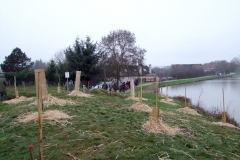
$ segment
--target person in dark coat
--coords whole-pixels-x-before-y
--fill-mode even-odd
[[[125,82],[123,82],[120,87],[120,92],[123,91],[121,92],[125,92]]]
[[[134,82],[135,86],[138,86],[139,83],[137,78]]]
[[[68,84],[68,91],[69,93],[73,91],[74,86],[73,85],[73,81],[71,79]]]
[[[6,90],[7,82],[5,78],[4,74],[1,73],[0,76],[0,100],[7,100],[7,94]]]
[[[108,86],[105,82],[102,86],[102,90],[103,89],[107,90],[108,88]]]
[[[113,87],[114,92],[116,92],[118,89],[116,82],[115,84],[114,82]]]

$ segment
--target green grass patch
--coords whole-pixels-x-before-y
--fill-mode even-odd
[[[46,107],[44,111],[57,109],[73,117],[73,118],[63,122],[53,122],[49,120],[43,120],[43,151],[44,159],[58,159],[69,160],[74,159],[68,153],[82,160],[107,159],[161,159],[234,159],[239,159],[240,155],[240,130],[212,125],[211,122],[218,120],[203,116],[195,116],[182,113],[177,111],[177,109],[183,107],[182,103],[175,101],[180,105],[174,106],[160,102],[159,105],[161,112],[161,117],[164,123],[172,127],[177,127],[185,131],[186,135],[179,135],[171,136],[163,134],[156,134],[147,132],[142,129],[142,125],[149,119],[150,113],[133,111],[128,109],[132,104],[137,102],[125,99],[127,92],[118,94],[118,93],[109,94],[106,92],[98,90],[88,94],[94,95],[90,98],[74,97],[66,96],[67,92],[63,90],[61,94],[57,94],[57,87],[51,86],[47,89],[53,96],[63,99],[70,99],[76,102],[76,104],[63,106],[53,105]],[[34,145],[33,157],[38,160],[38,123],[33,121],[26,123],[22,123],[18,122],[18,117],[22,115],[37,111],[37,106],[31,104],[31,102],[23,102],[16,105],[6,104],[0,101],[0,159],[6,160],[25,159],[30,159],[28,147]],[[145,103],[151,107],[155,107],[156,94],[144,91],[143,97],[148,99]],[[19,88],[20,96],[34,97],[36,93],[34,87],[27,87],[24,92]],[[8,95],[14,95],[14,89],[9,89]],[[158,97],[159,101],[163,97]]]

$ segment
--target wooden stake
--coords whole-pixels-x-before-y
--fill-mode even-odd
[[[159,108],[158,107],[154,107],[152,110],[152,112],[151,121],[152,121],[158,124],[159,122]]]
[[[14,76],[14,83],[15,93],[17,89],[16,88],[16,76]]]
[[[186,84],[185,87],[185,107],[187,107],[186,102]]]
[[[33,160],[32,151],[30,149],[30,154],[31,160]]]
[[[14,76],[14,82],[15,94],[16,98],[20,98],[19,97],[16,85],[16,76]]]
[[[188,103],[188,108],[191,108],[191,103]]]
[[[142,75],[141,77],[141,84],[140,97],[140,104],[142,104]]]
[[[19,98],[19,93],[20,92],[16,91],[16,98]]]
[[[25,81],[24,83],[24,93],[25,91]]]
[[[58,94],[61,93],[60,86],[60,84],[58,84],[57,91]]]
[[[225,112],[225,108],[224,97],[224,89],[222,89],[223,99],[223,112]]]
[[[67,92],[68,90],[68,77],[67,79]]]
[[[42,68],[41,74],[41,78],[42,78],[41,82],[42,92],[42,99],[47,99],[48,98],[48,94],[46,80],[45,72]]]
[[[224,89],[222,89],[223,99],[223,107],[222,118],[222,122],[225,123],[226,123],[226,113],[225,109],[224,96]]]
[[[156,107],[158,107],[158,89],[157,76],[156,79]]]
[[[89,80],[88,83],[88,89],[87,89],[89,92]]]
[[[75,84],[75,91],[79,91],[80,81],[81,71],[76,71],[76,75]]]
[[[168,101],[168,86],[166,86],[166,90],[165,101]]]
[[[42,111],[43,107],[42,109],[43,104],[42,103],[43,101],[42,97],[42,93],[43,77],[42,78],[44,70],[42,69],[39,69],[35,70],[35,77],[36,93],[38,109],[38,125],[39,141],[39,159],[42,160],[43,158],[43,151],[42,146],[43,148],[42,141]]]
[[[161,94],[162,92],[162,82],[160,82]]]
[[[131,95],[131,99],[134,99],[135,95],[134,84],[133,78],[131,78],[130,81]]]
[[[60,84],[60,75],[58,75],[59,81],[59,86]]]
[[[222,112],[222,123],[226,123],[226,112]]]
[[[168,86],[166,86],[166,95],[168,95]]]

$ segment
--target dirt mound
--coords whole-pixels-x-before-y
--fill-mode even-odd
[[[201,116],[201,115],[197,113],[198,112],[193,109],[191,109],[187,107],[183,108],[181,108],[176,111],[187,113],[188,114]]]
[[[177,128],[171,128],[171,127],[167,125],[162,123],[161,121],[157,123],[156,121],[150,120],[148,121],[144,124],[142,126],[143,129],[149,132],[154,133],[160,133],[169,135],[173,135],[180,134],[180,130]]]
[[[231,128],[235,128],[240,130],[240,128],[237,127],[233,125],[228,123],[218,122],[212,122],[212,124],[222,126],[230,127]]]
[[[142,103],[142,104],[138,102],[136,103],[129,108],[132,109],[133,109],[137,111],[151,112],[152,112],[152,108],[147,105]]]
[[[80,97],[84,97],[88,98],[92,96],[92,95],[84,93],[80,91],[72,91],[72,92],[67,95],[70,96],[75,96]]]
[[[69,100],[59,99],[55,97],[50,94],[48,94],[47,99],[44,99],[43,104],[44,102],[44,106],[54,105],[54,104],[62,106],[64,106],[68,104],[75,104],[73,101]]]
[[[44,107],[45,106],[55,105],[64,106],[68,104],[74,104],[76,103],[70,100],[59,99],[55,97],[50,94],[48,94],[46,99],[43,100]],[[34,102],[29,105],[37,105],[37,101]]]
[[[130,100],[139,101],[139,99],[140,98],[136,97],[133,98],[130,97],[125,100]],[[148,100],[146,98],[142,98],[142,100]]]
[[[33,100],[33,98],[28,98],[24,96],[19,96],[21,97],[13,99],[6,101],[4,101],[4,103],[11,104],[19,104],[17,103],[28,101]]]
[[[66,119],[70,119],[73,117],[68,115],[67,114],[62,112],[58,110],[48,110],[42,114],[42,119],[52,120],[53,121],[58,122],[62,122],[60,121]],[[18,117],[18,121],[24,123],[26,123],[32,121],[37,121],[38,119],[38,112],[33,112],[35,113],[32,113]]]
[[[172,99],[168,98],[168,101],[164,100],[166,99],[161,99],[160,102],[166,103],[171,105],[175,105],[174,106],[179,104],[174,103]]]

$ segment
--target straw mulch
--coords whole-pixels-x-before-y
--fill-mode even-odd
[[[237,127],[233,125],[228,123],[218,122],[212,122],[212,124],[222,126],[230,127],[231,128],[235,128],[240,130],[240,128]]]
[[[68,104],[74,104],[76,103],[70,100],[59,99],[55,97],[50,94],[48,94],[46,99],[43,99],[43,102],[44,106],[56,105],[63,106],[67,105]],[[30,104],[31,105],[37,105],[37,99],[36,101]]]
[[[21,97],[13,99],[6,101],[4,101],[4,103],[11,104],[16,104],[22,102],[33,100],[33,98],[28,98],[24,96],[19,96]]]
[[[147,105],[142,103],[142,104],[139,102],[138,102],[134,104],[129,108],[137,111],[149,112],[152,112],[152,108]]]
[[[182,134],[180,132],[180,129],[176,128],[171,128],[171,127],[167,125],[162,123],[161,121],[157,122],[150,119],[150,120],[146,122],[146,123],[142,125],[142,128],[147,131],[153,133],[160,133],[170,135]]]
[[[184,108],[180,108],[176,111],[182,112],[193,115],[201,116],[201,115],[197,113],[198,112],[193,109],[186,107]]]
[[[75,96],[80,97],[84,97],[88,98],[92,96],[92,95],[84,93],[80,91],[72,91],[72,92],[67,95],[70,96]]]
[[[65,119],[70,119],[73,117],[68,115],[67,114],[62,112],[58,110],[48,110],[42,114],[42,119],[51,120],[57,122],[61,122]],[[23,123],[27,123],[31,121],[37,121],[38,119],[38,112],[33,112],[35,113],[30,113],[30,114],[18,117],[18,121]]]
[[[55,97],[50,94],[48,94],[47,99],[46,98],[43,102],[45,106],[57,104],[56,105],[64,106],[68,104],[75,104],[73,101],[69,100],[59,99]]]
[[[168,101],[164,100],[166,99],[161,99],[160,102],[166,103],[174,106],[179,104],[174,103],[172,99],[168,98]]]
[[[139,99],[140,98],[136,97],[133,98],[130,97],[125,100],[130,100],[139,101]],[[142,100],[148,100],[146,98],[142,98]]]

